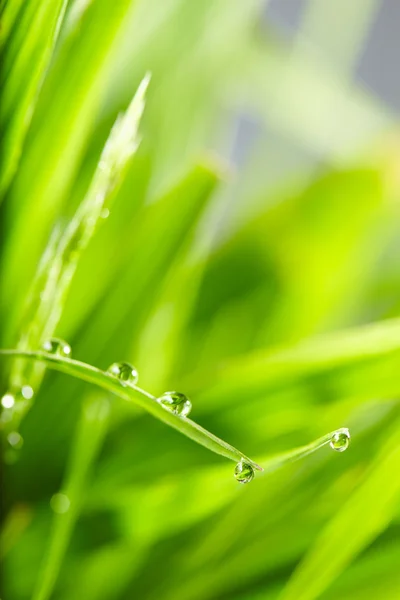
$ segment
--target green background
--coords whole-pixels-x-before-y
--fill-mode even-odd
[[[2,132],[1,347],[15,348],[29,326],[45,328],[51,312],[32,317],[26,298],[40,302],[40,283],[32,288],[38,264],[56,225],[63,232],[83,199],[114,120],[128,105],[146,71],[152,74],[140,130],[142,142],[114,193],[106,201],[111,215],[100,222],[59,302],[60,313],[54,321],[54,333],[71,344],[73,357],[105,369],[114,361],[129,360],[139,369],[139,385],[156,396],[175,388],[192,398],[194,420],[256,460],[308,443],[334,429],[347,425],[353,434],[349,451],[339,455],[326,448],[242,487],[233,478],[234,465],[117,398],[61,373],[47,372],[19,426],[25,444],[17,453],[4,439],[1,543],[3,600],[316,600],[397,600],[400,596],[400,377],[400,344],[399,139],[396,115],[351,75],[380,3],[372,0],[307,1],[298,34],[291,40],[263,20],[264,3],[259,0],[78,0],[74,2],[6,0],[2,2],[4,64],[0,75],[3,95],[0,117]],[[2,394],[9,390],[11,361],[0,357]],[[70,498],[70,510],[59,515],[53,496],[61,490]],[[58,14],[65,11],[55,40]]]

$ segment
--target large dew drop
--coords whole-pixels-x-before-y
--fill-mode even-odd
[[[9,433],[7,437],[8,442],[11,447],[18,450],[22,448],[23,444],[23,438],[18,432],[14,431],[10,433]]]
[[[45,341],[43,345],[43,349],[50,354],[51,354],[63,357],[71,357],[71,348],[69,344],[63,340],[59,338],[52,338],[46,341]]]
[[[62,493],[57,493],[52,496],[50,501],[50,505],[53,511],[57,514],[63,514],[67,513],[70,507],[70,499],[66,494]]]
[[[138,381],[138,372],[136,368],[129,363],[121,362],[115,362],[106,370],[111,374],[122,382],[132,385],[136,385]]]
[[[349,446],[350,442],[350,433],[348,429],[341,429],[334,433],[330,441],[330,447],[334,450],[338,452],[342,452],[346,450]]]
[[[9,393],[5,393],[1,399],[1,406],[6,409],[11,409],[15,404],[15,399],[13,395]]]
[[[161,405],[168,410],[179,416],[186,417],[190,412],[192,408],[192,404],[185,394],[178,392],[172,391],[170,392],[166,392],[157,400]]]
[[[248,483],[252,481],[254,477],[254,470],[252,466],[248,463],[242,459],[235,467],[234,476],[237,481],[242,484]]]

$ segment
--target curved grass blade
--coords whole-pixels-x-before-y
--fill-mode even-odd
[[[130,385],[124,385],[110,374],[88,364],[71,359],[48,354],[40,351],[0,350],[0,354],[44,362],[49,367],[96,385],[112,393],[129,402],[133,402],[163,422],[212,451],[234,461],[244,460],[252,465],[256,470],[263,471],[261,467],[232,446],[206,430],[190,419],[178,416],[163,408],[157,401],[156,397],[136,386]]]
[[[101,212],[112,191],[123,177],[129,160],[136,150],[140,142],[138,127],[144,108],[145,94],[151,75],[147,74],[142,81],[126,112],[119,115],[111,131],[101,155],[100,160],[88,191],[66,229],[62,233],[59,227],[55,229],[40,263],[28,300],[22,326],[22,335],[17,346],[20,351],[38,347],[47,339],[52,337],[63,311],[65,300],[82,254],[88,245],[101,219]],[[10,380],[10,391],[13,393],[28,384],[35,389],[39,388],[44,372],[44,365],[30,364],[26,367],[26,362],[16,361],[11,371]],[[23,418],[25,410],[21,404],[18,416],[19,420]]]
[[[389,524],[398,509],[400,490],[400,480],[398,476],[400,468],[400,446],[399,441],[400,421],[397,420],[388,439],[384,444],[372,464],[363,481],[326,526],[298,566],[279,599],[284,600],[314,600],[320,597],[344,570]]]
[[[309,444],[299,447],[287,452],[270,457],[267,457],[259,462],[263,463],[263,468],[265,473],[270,473],[291,463],[301,459],[329,444],[335,434],[339,434],[343,433],[349,436],[349,430],[346,428],[340,428],[317,439]]]

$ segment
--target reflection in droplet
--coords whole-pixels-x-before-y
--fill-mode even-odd
[[[134,385],[138,382],[138,373],[135,367],[128,363],[122,362],[115,362],[106,370],[111,374],[117,378],[122,382]]]
[[[71,348],[69,344],[63,340],[59,338],[52,338],[48,340],[43,344],[43,349],[48,353],[64,357],[71,357]]]
[[[23,445],[23,438],[18,432],[14,431],[10,433],[9,433],[7,437],[7,440],[10,445],[11,446],[15,449],[20,449]]]
[[[245,484],[251,482],[254,477],[254,469],[250,464],[243,460],[242,460],[235,466],[234,476],[236,480],[240,483]]]
[[[1,402],[1,406],[2,404],[3,408],[9,409],[13,407],[15,403],[15,399],[13,395],[8,393],[7,393],[2,397]]]
[[[332,436],[330,443],[332,449],[338,452],[342,452],[346,450],[349,446],[350,442],[350,433],[348,429],[344,428],[335,432]]]
[[[53,511],[58,514],[64,514],[69,511],[70,505],[70,500],[66,494],[61,493],[57,493],[52,496],[50,501],[50,505]]]
[[[29,400],[30,399],[33,397],[34,393],[32,386],[26,385],[21,388],[21,393],[24,398]]]
[[[192,408],[191,402],[185,394],[178,392],[173,391],[169,392],[165,392],[159,399],[158,397],[158,402],[165,408],[173,413],[182,417],[186,417],[190,412]]]

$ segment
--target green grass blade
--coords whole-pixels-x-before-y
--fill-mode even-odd
[[[85,363],[41,352],[10,350],[1,350],[0,354],[41,361],[49,367],[96,385],[112,393],[129,402],[133,402],[163,422],[212,451],[234,461],[239,461],[243,459],[248,462],[257,470],[263,469],[235,448],[212,434],[190,419],[178,416],[162,407],[155,397],[138,387],[133,385],[125,386],[110,374]]]
[[[44,2],[37,6],[30,20],[27,24],[25,33],[18,46],[14,50],[15,55],[8,60],[8,46],[6,45],[4,68],[7,74],[4,86],[4,98],[0,115],[0,121],[3,125],[4,133],[2,142],[4,146],[4,159],[0,173],[0,199],[11,180],[16,170],[25,136],[28,129],[40,89],[50,63],[65,12],[68,0],[58,0],[54,2]],[[10,28],[13,21],[12,15],[10,15]],[[7,37],[7,31],[3,34]],[[10,44],[12,50],[12,38]]]
[[[90,398],[84,404],[81,417],[77,426],[76,438],[73,445],[67,476],[62,491],[70,505],[66,512],[55,516],[42,571],[40,572],[36,588],[32,600],[47,600],[51,595],[76,521],[79,515],[87,479],[90,468],[98,453],[105,435],[109,411],[108,401],[103,398]]]
[[[149,80],[148,74],[143,80],[126,112],[118,117],[110,133],[88,191],[72,219],[62,234],[56,229],[51,237],[47,248],[40,263],[28,300],[22,326],[22,335],[18,344],[19,349],[24,350],[41,346],[46,339],[52,337],[60,319],[68,292],[81,256],[89,243],[98,225],[104,205],[115,187],[123,177],[128,162],[137,149],[139,142],[138,128],[144,107],[144,96]],[[16,361],[10,375],[10,388],[12,393],[17,393],[23,385],[29,385],[37,391],[45,369]],[[20,412],[19,419],[24,415]]]
[[[259,398],[273,392],[300,385],[301,381],[309,382],[311,377],[324,377],[326,389],[330,389],[330,398],[354,397],[359,400],[364,400],[378,396],[389,398],[400,391],[400,385],[397,375],[400,362],[400,319],[394,319],[318,337],[303,341],[291,347],[274,351],[261,351],[231,360],[213,374],[214,384],[201,394],[200,410],[210,411],[217,400],[219,406],[239,402],[245,393],[249,401],[253,398]],[[187,386],[193,388],[200,387],[201,374],[195,374]]]
[[[398,508],[400,493],[400,479],[397,475],[400,471],[399,423],[397,423],[389,438],[374,462],[362,483],[328,524],[300,564],[282,595],[280,600],[314,600],[320,596],[355,557],[389,524]]]

